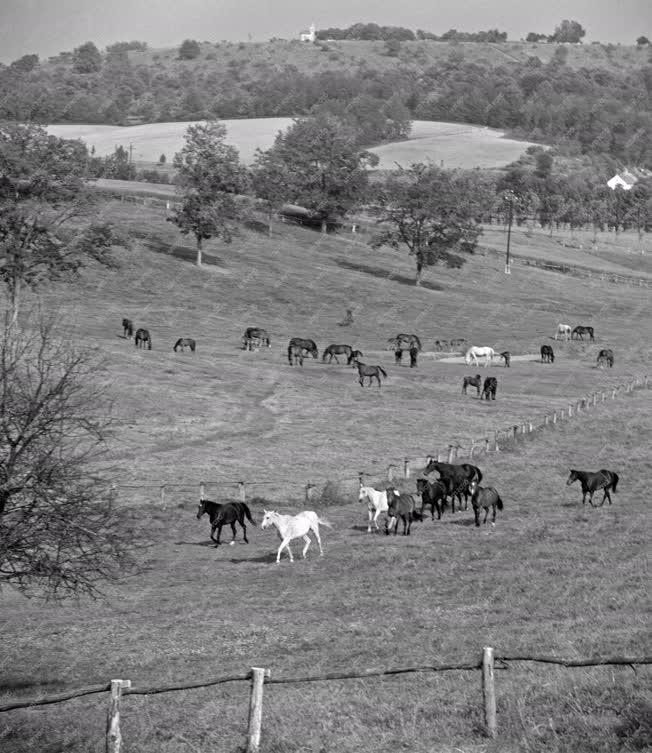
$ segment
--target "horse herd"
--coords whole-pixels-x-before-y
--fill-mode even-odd
[[[403,528],[402,535],[409,536],[413,521],[423,521],[429,509],[432,522],[440,519],[449,505],[451,514],[455,514],[455,501],[458,500],[458,511],[467,511],[469,499],[474,513],[475,526],[480,527],[480,516],[484,509],[483,525],[487,523],[490,510],[492,515],[491,526],[495,526],[497,510],[503,512],[505,505],[497,489],[492,486],[480,486],[484,473],[476,466],[468,463],[454,464],[430,461],[416,482],[416,491],[412,493],[397,490],[393,485],[379,490],[360,481],[358,501],[367,504],[368,512],[367,532],[380,531],[378,519],[381,514],[385,514],[384,534],[397,533],[400,522]],[[310,531],[316,538],[320,555],[324,555],[318,526],[334,527],[329,522],[314,511],[305,510],[293,515],[285,515],[273,510],[263,510],[262,530],[274,526],[281,543],[276,554],[276,564],[280,562],[282,550],[286,549],[290,562],[295,560],[289,543],[294,539],[302,538],[304,542],[302,553],[304,559],[311,544]],[[222,526],[229,525],[232,530],[231,546],[236,540],[236,522],[242,527],[244,543],[248,543],[246,521],[253,526],[257,525],[249,507],[245,502],[233,501],[221,503],[201,498],[196,515],[198,520],[206,513],[210,521],[210,540],[219,548]],[[617,473],[604,469],[594,472],[571,469],[565,485],[580,481],[583,506],[587,499],[593,507],[593,494],[599,490],[603,491],[602,506],[605,500],[612,504],[610,491],[616,492],[619,477]],[[430,476],[436,472],[439,477],[434,479]]]

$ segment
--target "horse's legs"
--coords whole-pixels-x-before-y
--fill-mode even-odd
[[[235,521],[234,521],[230,523],[230,528],[231,526],[233,537],[232,535],[232,540],[229,545],[233,545],[235,542],[236,536],[236,532]]]
[[[480,526],[479,519],[479,507],[474,505],[475,527],[479,527]]]
[[[364,385],[364,377],[362,376],[360,376],[359,381],[360,386],[363,387]]]
[[[379,530],[379,526],[378,525],[377,520],[380,514],[380,508],[376,508],[374,516],[373,514],[373,520],[377,531]],[[370,511],[370,519],[371,517],[371,509]],[[369,530],[371,530],[371,527],[369,527]]]
[[[373,519],[375,523],[375,518],[371,507],[368,507],[368,527],[367,532],[371,532],[371,527],[372,519]],[[376,522],[376,528],[378,527]]]
[[[611,498],[607,487],[605,487],[604,492],[603,499],[601,505],[602,507],[604,504],[605,499],[608,499],[610,506],[612,503]]]
[[[291,563],[294,559],[291,551],[290,544],[291,539],[289,537],[283,539],[277,553],[277,557],[276,562],[279,563],[280,561],[280,555],[283,548],[287,548],[287,549]]]
[[[310,538],[307,534],[303,536],[303,538],[306,543],[303,549],[302,553],[302,557],[306,559],[306,554],[309,548],[311,542]]]
[[[494,523],[495,525],[496,515],[496,504],[493,505],[492,526]]]
[[[221,523],[216,526],[217,530],[217,538],[213,540],[216,542],[216,546],[217,548],[220,544],[220,540],[222,525]]]
[[[211,525],[210,539],[214,542],[217,540],[214,538],[214,533],[217,527],[216,525]]]
[[[486,524],[489,511],[489,507],[488,506],[484,508],[485,510],[485,514],[484,518],[483,525]],[[495,508],[494,509],[495,511]]]
[[[316,523],[311,529],[314,533],[317,540],[320,552],[320,555],[323,556],[323,552],[319,531],[318,524]]]
[[[593,491],[589,491],[589,502],[592,507],[594,507],[593,502],[593,496],[594,492]]]
[[[243,534],[244,542],[248,544],[247,531],[246,526],[244,520],[244,515],[243,513],[242,520],[237,521],[241,524],[240,525],[243,530]],[[235,540],[235,536],[234,534],[234,538]]]

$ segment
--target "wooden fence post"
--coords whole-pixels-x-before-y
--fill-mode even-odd
[[[244,502],[246,501],[246,494],[245,483],[241,481],[238,484],[239,501]]]
[[[498,438],[499,434],[498,430],[494,430],[494,452],[499,452]]]
[[[437,456],[437,461],[440,462],[444,462],[442,461],[442,457],[443,453],[440,451],[438,451]]]
[[[485,438],[485,447],[484,449],[485,453],[489,453],[489,445],[490,441],[489,438]]]
[[[547,414],[545,415],[544,416],[544,426],[547,426],[549,422],[549,415]]]
[[[453,457],[454,449],[453,445],[449,445],[448,456],[448,461],[447,461],[450,465],[453,461]]]
[[[470,459],[473,459],[473,457],[475,449],[475,441],[473,438],[471,441],[471,445],[469,455]]]
[[[555,424],[557,423],[557,412],[556,410],[553,412],[552,423]]]
[[[247,745],[247,753],[257,753],[259,749],[260,745],[262,721],[263,695],[263,689],[265,677],[269,677],[270,671],[263,668],[256,667],[252,667],[252,681],[250,698],[248,730]]]
[[[387,469],[387,480],[391,482],[393,479],[393,465],[390,464]]]
[[[404,471],[404,478],[407,479],[410,477],[410,463],[408,458],[405,458],[404,461],[404,467],[403,465]]]
[[[494,659],[492,647],[483,647],[482,672],[482,683],[486,732],[490,738],[495,738],[497,733],[496,712],[495,684],[494,679]]]
[[[516,439],[518,430],[519,427],[516,425],[514,426],[513,427],[513,435],[514,439]]]
[[[106,734],[106,753],[120,753],[122,745],[122,739],[120,727],[120,711],[119,704],[123,689],[131,687],[131,680],[115,679],[111,681],[111,688],[110,705],[107,717]]]
[[[160,501],[163,506],[165,503],[166,486],[164,483],[160,488]]]
[[[573,414],[573,408],[572,404],[569,404],[568,407],[568,417],[571,418]]]
[[[311,500],[311,491],[314,487],[314,485],[310,483],[307,483],[305,487],[305,500],[308,504]]]

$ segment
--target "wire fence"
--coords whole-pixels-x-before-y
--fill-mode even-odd
[[[112,753],[120,753],[122,746],[122,736],[120,726],[120,699],[127,695],[149,695],[206,688],[233,682],[251,682],[247,736],[247,753],[256,753],[259,749],[262,731],[264,685],[273,685],[341,681],[410,674],[455,671],[481,671],[485,727],[486,735],[495,739],[497,731],[496,694],[494,673],[496,669],[507,669],[509,662],[527,662],[553,664],[568,668],[610,666],[622,666],[633,667],[652,664],[652,656],[568,659],[552,656],[522,654],[514,655],[495,655],[493,647],[484,647],[480,657],[459,663],[421,665],[408,667],[371,669],[355,672],[335,672],[304,676],[273,676],[269,668],[253,667],[247,673],[205,679],[193,682],[184,681],[165,685],[141,686],[132,687],[131,680],[116,679],[104,684],[75,689],[65,692],[37,698],[24,699],[0,704],[0,713],[60,703],[89,695],[110,692],[110,698],[106,729],[106,750]]]
[[[463,459],[471,461],[507,449],[527,436],[583,415],[601,404],[650,386],[650,376],[644,375],[615,386],[601,389],[568,402],[567,407],[554,409],[516,424],[492,430],[483,436],[466,440],[466,444],[450,443],[423,456],[395,459],[384,464],[384,472],[360,470],[357,474],[338,478],[312,479],[306,482],[283,479],[232,480],[228,479],[206,480],[193,483],[121,484],[112,486],[114,495],[119,501],[126,493],[132,502],[141,499],[166,505],[181,504],[185,501],[195,501],[213,493],[246,502],[255,502],[257,498],[264,502],[288,501],[288,493],[293,501],[303,501],[308,504],[316,505],[340,502],[349,495],[356,493],[361,484],[385,483],[400,484],[413,478],[433,460],[451,463]]]

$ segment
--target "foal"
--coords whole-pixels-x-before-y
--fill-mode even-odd
[[[463,379],[462,390],[462,394],[467,395],[467,386],[473,386],[477,388],[477,395],[480,396],[481,386],[482,381],[480,374],[476,374],[475,377],[465,376]]]
[[[495,525],[496,515],[496,508],[502,511],[504,507],[503,502],[495,488],[491,487],[484,488],[479,486],[478,482],[474,480],[469,486],[474,514],[476,527],[480,527],[479,516],[479,510],[484,507],[485,513],[483,524],[486,524],[490,506],[492,509],[492,526]]]

